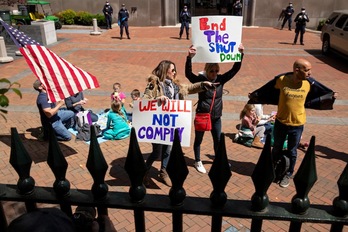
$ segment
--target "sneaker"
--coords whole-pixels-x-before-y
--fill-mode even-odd
[[[285,175],[281,181],[280,180],[279,186],[285,188],[289,186],[290,180],[291,177],[289,175]]]
[[[161,182],[162,182],[166,185],[170,187],[172,186],[172,184],[167,172],[166,171],[165,169],[161,169],[159,174],[158,177],[159,177]]]
[[[194,163],[194,165],[197,171],[201,173],[206,173],[206,170],[203,165],[201,161],[198,161]]]

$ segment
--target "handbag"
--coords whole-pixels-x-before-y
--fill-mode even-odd
[[[198,131],[209,131],[212,129],[211,120],[211,116],[212,106],[213,108],[216,92],[216,90],[214,90],[214,96],[213,94],[212,104],[211,104],[209,113],[196,113],[194,121],[195,130]]]

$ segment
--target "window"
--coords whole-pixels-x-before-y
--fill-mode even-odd
[[[326,24],[330,24],[331,25],[336,19],[339,15],[338,13],[332,13],[334,14],[330,15],[326,22]]]
[[[335,27],[340,28],[342,29],[348,17],[348,15],[342,15],[338,20],[336,24],[335,23]]]

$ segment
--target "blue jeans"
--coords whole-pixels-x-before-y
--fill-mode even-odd
[[[304,125],[298,126],[288,126],[283,124],[277,120],[276,119],[273,130],[274,136],[274,146],[272,151],[273,157],[275,161],[279,160],[280,156],[282,155],[283,145],[286,139],[286,136],[288,136],[288,143],[286,155],[289,159],[290,160],[290,164],[289,169],[287,175],[291,176],[293,174],[296,161],[297,157],[297,148],[301,138],[304,127]]]
[[[71,134],[68,130],[67,128],[70,128],[72,125],[75,114],[73,111],[69,110],[59,110],[57,113],[59,119],[52,123],[52,127],[55,132],[56,136],[58,140],[69,141],[71,138]]]
[[[212,128],[211,133],[213,140],[214,151],[215,155],[218,155],[217,152],[220,140],[221,132],[221,130],[222,124],[220,116],[219,118],[211,120],[212,124]],[[194,149],[195,161],[200,161],[200,146],[202,142],[204,135],[205,132],[203,131],[195,131]]]
[[[172,147],[171,145],[167,145],[159,144],[152,143],[152,148],[153,146],[152,152],[146,161],[146,165],[147,169],[150,169],[154,161],[156,161],[161,155],[161,169],[166,169],[170,156],[171,149]]]

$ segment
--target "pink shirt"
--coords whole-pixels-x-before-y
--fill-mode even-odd
[[[126,97],[125,93],[121,92],[117,93],[120,94],[118,96],[120,100],[124,100]],[[112,93],[110,97],[111,97],[111,100],[114,100],[114,93]]]
[[[242,120],[242,126],[243,126],[250,129],[251,131],[255,131],[254,130],[256,126],[256,124],[257,118],[251,117],[253,116],[249,117],[246,115],[245,115]]]

